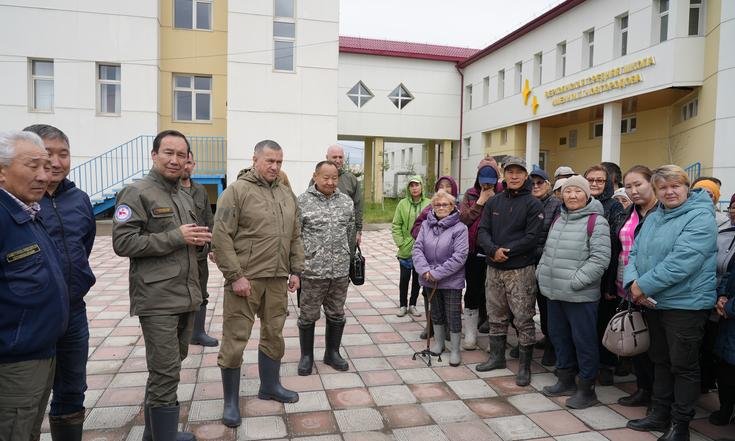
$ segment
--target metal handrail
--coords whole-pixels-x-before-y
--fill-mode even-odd
[[[684,170],[688,175],[690,182],[692,182],[701,176],[701,163],[699,162],[695,162],[684,168]]]

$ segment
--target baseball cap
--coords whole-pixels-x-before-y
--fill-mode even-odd
[[[537,168],[530,173],[530,176],[537,176],[542,178],[544,180],[548,182],[549,178],[547,174],[543,169]]]
[[[513,165],[518,166],[522,168],[527,171],[527,168],[525,160],[521,158],[514,156],[508,156],[505,160],[503,164],[504,169],[508,167]]]
[[[574,175],[576,174],[572,168],[568,166],[561,166],[556,169],[556,170],[554,174],[555,177],[561,176],[565,176],[570,175],[568,176]]]
[[[496,184],[498,180],[498,176],[496,170],[491,166],[483,166],[478,172],[477,180],[481,184]]]

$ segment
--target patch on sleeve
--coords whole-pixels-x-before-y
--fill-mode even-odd
[[[33,244],[31,245],[11,252],[6,255],[6,262],[11,263],[17,261],[30,256],[36,254],[40,252],[40,248],[38,244]]]
[[[130,207],[124,204],[121,204],[116,208],[114,218],[118,222],[125,222],[130,219],[132,215],[132,211]]]

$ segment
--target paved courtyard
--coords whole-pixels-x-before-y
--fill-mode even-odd
[[[337,372],[317,360],[317,374],[300,378],[295,370],[300,355],[294,295],[290,295],[290,314],[284,330],[286,349],[281,373],[284,386],[300,391],[300,402],[286,405],[257,399],[257,323],[245,354],[240,404],[244,420],[239,429],[230,429],[220,424],[223,403],[216,349],[190,345],[188,358],[183,362],[179,391],[182,427],[195,433],[199,440],[289,439],[333,441],[382,440],[524,440],[529,439],[571,441],[621,440],[655,440],[658,434],[635,432],[625,428],[627,419],[644,416],[644,408],[626,408],[615,404],[618,398],[635,389],[633,377],[617,378],[615,386],[596,388],[602,404],[585,410],[567,410],[562,399],[548,399],[539,392],[543,386],[554,383],[554,375],[537,362],[542,353],[536,351],[531,386],[518,388],[513,381],[518,362],[509,358],[508,369],[484,373],[475,372],[474,366],[487,358],[483,351],[462,351],[462,366],[449,368],[446,357],[428,367],[420,359],[412,360],[413,353],[426,345],[418,339],[426,318],[396,317],[398,266],[389,230],[365,231],[362,248],[367,260],[367,282],[361,287],[350,286],[346,309],[347,320],[342,351],[350,363],[349,372]],[[91,339],[86,400],[85,440],[141,440],[143,426],[142,402],[147,375],[144,346],[137,317],[129,317],[128,260],[115,256],[108,236],[98,236],[91,260],[98,281],[87,297]],[[735,437],[735,426],[714,427],[705,419],[718,405],[714,392],[700,398],[692,440],[709,440],[727,435]],[[211,262],[209,317],[209,333],[221,339],[223,298],[222,276]],[[321,360],[325,327],[323,317],[317,324],[315,358]],[[480,340],[483,347],[487,345],[487,335]],[[49,433],[43,433],[42,440],[50,440]],[[43,431],[48,432],[48,421],[44,422]]]

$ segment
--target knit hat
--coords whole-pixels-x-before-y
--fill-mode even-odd
[[[576,174],[572,168],[568,166],[561,166],[556,169],[556,170],[554,174],[555,178],[561,176],[574,175]]]
[[[481,160],[480,161],[477,167],[478,170],[486,166],[492,166],[497,165],[497,163],[493,157],[488,155]]]
[[[479,184],[496,184],[498,180],[498,176],[496,170],[491,166],[486,166],[479,169],[477,177]]]
[[[563,185],[567,178],[559,178],[561,179],[557,179],[554,184],[553,189],[554,192],[561,189],[562,185]]]
[[[573,186],[580,188],[586,195],[588,200],[590,198],[591,194],[589,183],[586,178],[578,175],[575,175],[565,179],[562,185],[562,192],[567,188]]]
[[[692,188],[702,188],[708,190],[714,197],[715,201],[719,201],[720,197],[720,188],[715,182],[705,179],[696,183]]]
[[[613,197],[623,197],[629,201],[630,202],[632,202],[625,190],[625,188],[619,188],[614,192]]]

